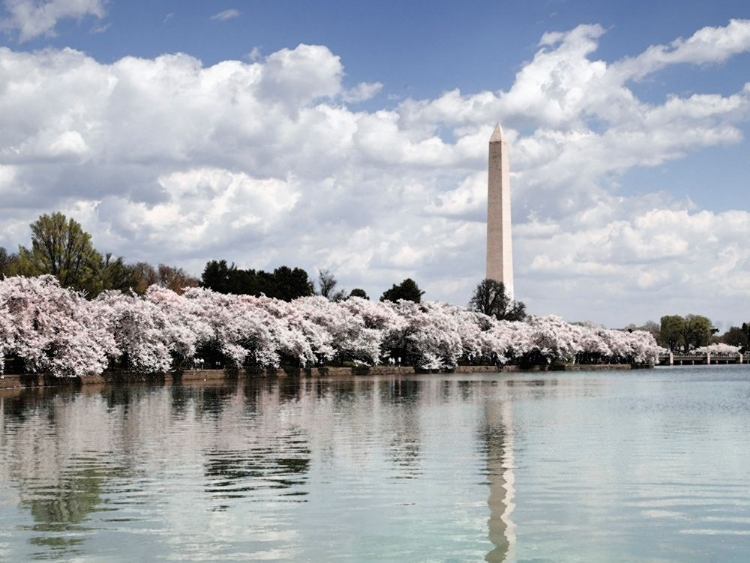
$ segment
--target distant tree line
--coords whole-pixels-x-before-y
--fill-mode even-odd
[[[339,286],[334,274],[330,270],[321,269],[316,281],[310,280],[306,271],[300,268],[279,267],[272,272],[250,269],[241,269],[223,259],[208,261],[201,276],[200,286],[218,293],[242,295],[265,296],[289,302],[295,299],[318,294],[336,303],[352,297],[370,299],[364,289],[356,288],[348,293]],[[380,297],[380,301],[395,301],[404,300],[420,303],[423,292],[412,278],[407,278],[399,284],[395,284]]]
[[[661,318],[659,324],[651,321],[640,327],[633,325],[625,328],[629,330],[644,330],[651,333],[660,345],[674,353],[685,353],[714,344],[725,344],[737,347],[743,351],[747,351],[750,340],[750,323],[743,323],[740,327],[732,326],[723,334],[719,334],[719,330],[714,327],[710,319],[704,316],[691,314],[685,316],[677,315],[666,315]]]
[[[123,258],[100,252],[93,247],[91,235],[83,230],[79,223],[58,212],[42,215],[30,225],[32,234],[30,247],[19,246],[18,253],[11,253],[0,246],[0,278],[18,275],[28,277],[53,275],[63,287],[83,292],[89,298],[93,298],[108,290],[132,291],[142,296],[150,286],[157,285],[181,294],[185,289],[198,286],[223,294],[264,296],[289,302],[293,300],[318,294],[332,301],[341,301],[352,297],[370,299],[364,289],[356,288],[348,293],[340,287],[333,273],[326,269],[319,270],[317,280],[313,282],[305,270],[297,267],[280,266],[271,272],[252,269],[241,269],[223,259],[208,261],[199,280],[180,268],[162,264],[155,267],[145,262],[126,263]],[[410,277],[384,292],[379,300],[396,302],[402,300],[420,303],[424,293]]]
[[[90,234],[84,231],[79,223],[56,211],[50,215],[44,214],[31,224],[32,235],[30,248],[19,246],[18,254],[10,253],[0,246],[0,278],[16,275],[31,277],[43,275],[52,275],[58,279],[61,286],[84,292],[90,299],[107,290],[131,290],[143,295],[149,286],[156,284],[179,293],[188,287],[196,287],[199,281],[188,274],[181,268],[160,264],[156,267],[144,262],[127,264],[122,257],[115,257],[110,253],[101,253],[94,248]]]
[[[226,260],[210,260],[205,267],[200,280],[200,286],[222,294],[250,295],[259,296],[263,294],[269,297],[286,301],[314,294],[314,287],[306,271],[299,268],[291,268],[284,266],[277,268],[272,272],[266,272],[262,270],[246,269],[237,268],[234,264],[229,265]]]

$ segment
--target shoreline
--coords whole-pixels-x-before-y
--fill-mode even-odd
[[[0,390],[24,389],[42,387],[74,387],[94,385],[113,385],[139,383],[153,383],[176,384],[182,383],[228,381],[243,379],[275,377],[283,378],[290,377],[310,378],[331,377],[404,376],[422,374],[444,374],[511,373],[566,371],[615,371],[637,369],[652,369],[654,365],[606,364],[562,364],[558,365],[524,367],[517,365],[504,366],[499,368],[495,366],[458,366],[453,369],[435,370],[431,371],[417,369],[412,366],[374,366],[363,369],[350,367],[334,367],[303,369],[265,369],[254,371],[217,369],[187,370],[162,374],[108,373],[84,377],[60,378],[45,374],[6,374],[0,381]]]

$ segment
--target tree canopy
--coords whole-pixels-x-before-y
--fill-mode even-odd
[[[722,335],[721,340],[723,343],[745,349],[748,347],[748,339],[747,324],[743,323],[742,327],[738,327],[734,326],[730,327],[724,335]]]
[[[182,268],[170,266],[163,264],[159,264],[157,269],[158,281],[159,285],[181,294],[187,287],[198,287],[199,281],[185,272]]]
[[[0,280],[5,276],[13,275],[18,258],[16,254],[9,253],[4,247],[0,247]]]
[[[346,293],[344,289],[336,289],[338,282],[332,272],[327,269],[319,270],[318,285],[320,295],[332,301],[340,301],[346,297]]]
[[[380,301],[389,301],[396,302],[401,299],[417,303],[421,303],[421,298],[425,292],[419,289],[419,288],[415,281],[410,278],[407,278],[397,285],[395,284],[381,296]]]
[[[692,348],[697,348],[710,345],[712,336],[716,331],[713,327],[711,321],[706,317],[699,315],[688,314],[685,318],[685,324],[682,331],[684,350],[688,351]]]
[[[80,224],[73,219],[68,219],[62,213],[56,212],[49,215],[43,215],[30,225],[32,231],[31,248],[19,247],[19,255],[17,269],[20,274],[30,276],[49,274],[55,276],[63,287],[96,292],[96,274],[102,262],[102,257],[92,246],[91,235],[83,230]]]
[[[349,297],[358,297],[369,301],[369,297],[364,289],[359,288],[355,288],[350,291]]]
[[[513,300],[507,295],[504,283],[493,279],[484,279],[477,286],[469,303],[469,308],[476,311],[495,318],[501,320],[517,321],[522,320],[526,317],[525,306],[524,302],[517,302]]]
[[[180,293],[187,287],[196,287],[199,281],[180,268],[160,264],[158,270],[146,263],[127,264],[122,257],[115,257],[110,253],[100,253],[93,247],[91,235],[83,230],[80,224],[58,212],[49,215],[43,215],[30,225],[32,232],[31,249],[20,246],[18,255],[9,255],[5,249],[0,248],[0,276],[19,275],[29,277],[52,275],[65,287],[85,292],[86,297],[92,298],[107,290],[134,291],[141,295],[154,283]]]
[[[659,337],[659,343],[673,352],[680,346],[684,352],[709,345],[715,331],[709,318],[699,315],[690,314],[684,317],[677,315],[668,315],[661,318]]]
[[[667,348],[672,352],[675,352],[680,343],[685,322],[682,316],[678,315],[667,315],[660,318],[660,331],[658,340],[661,345]]]
[[[300,268],[291,268],[284,266],[277,268],[271,273],[260,270],[256,271],[252,269],[245,270],[237,268],[234,264],[228,265],[226,260],[212,260],[207,263],[201,277],[200,286],[219,293],[243,295],[265,296],[287,301],[313,294],[313,286],[306,271]]]

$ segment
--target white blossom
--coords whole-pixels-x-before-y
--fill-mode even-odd
[[[107,331],[97,314],[95,304],[88,301],[79,293],[61,288],[57,279],[52,276],[40,276],[35,278],[13,277],[0,281],[0,354],[5,355],[15,355],[22,359],[26,369],[33,373],[48,372],[55,376],[82,376],[101,373],[107,367],[107,357],[116,350],[112,332]]]
[[[531,317],[521,322],[501,321],[457,306],[436,302],[376,302],[354,297],[338,303],[318,296],[300,298],[290,303],[262,296],[226,295],[199,288],[188,288],[183,295],[153,285],[144,296],[107,291],[92,301],[62,287],[51,275],[34,278],[15,277],[0,281],[0,371],[6,356],[21,358],[27,371],[64,376],[80,376],[101,373],[109,367],[145,373],[162,373],[192,365],[193,357],[210,354],[220,357],[223,365],[242,367],[277,367],[288,364],[305,367],[335,359],[361,365],[375,365],[387,359],[429,370],[454,368],[459,362],[482,363],[515,361],[532,363],[583,362],[655,363],[661,350],[650,333],[639,331],[630,333],[596,326],[571,324],[556,316]],[[730,347],[713,346],[711,353],[730,353]]]
[[[697,348],[693,351],[697,354],[725,355],[736,355],[740,353],[741,347],[730,345],[723,343],[713,343],[709,345]]]

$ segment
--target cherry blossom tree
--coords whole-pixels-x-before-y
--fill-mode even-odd
[[[112,358],[112,365],[138,373],[166,373],[172,368],[171,341],[170,334],[172,330],[168,316],[154,304],[133,294],[128,295],[117,291],[107,291],[100,295],[94,302],[100,317],[105,320],[108,329],[115,339],[117,346],[117,352]]]
[[[62,376],[80,376],[100,373],[109,367],[144,373],[162,373],[192,365],[196,356],[238,368],[260,368],[290,365],[305,367],[335,360],[373,365],[394,359],[426,370],[453,369],[460,362],[525,363],[586,362],[654,363],[662,351],[649,332],[612,330],[589,324],[571,324],[556,316],[528,317],[522,321],[509,321],[439,302],[388,301],[376,302],[357,297],[335,302],[320,296],[302,297],[290,302],[262,296],[222,294],[203,288],[188,288],[183,295],[154,284],[142,296],[107,290],[91,302],[75,291],[63,288],[52,275],[33,278],[16,277],[0,280],[0,370],[7,355],[22,359],[25,370]],[[713,354],[736,348],[709,348]]]
[[[229,364],[235,367],[274,366],[279,365],[279,355],[273,339],[273,331],[276,320],[269,314],[259,314],[258,310],[250,310],[246,296],[222,294],[199,288],[189,288],[184,294],[186,299],[193,300],[200,319],[206,323],[210,329],[209,343],[217,348]]]
[[[22,359],[26,370],[33,373],[49,373],[57,377],[66,376],[77,377],[100,373],[107,367],[107,358],[116,352],[114,336],[101,321],[92,302],[88,301],[78,292],[61,288],[58,280],[50,274],[36,277],[11,277],[0,282],[0,309],[3,319],[0,323],[1,345],[2,355],[14,355]]]
[[[340,302],[331,301],[321,296],[311,296],[297,299],[291,304],[301,312],[304,318],[325,330],[330,336],[330,341],[335,353],[339,355],[341,360],[355,360],[370,365],[379,363],[381,353],[382,331],[375,328],[368,328],[363,317]]]
[[[698,348],[693,351],[697,354],[704,354],[732,356],[736,355],[740,353],[741,347],[722,343],[712,343],[712,344]]]

